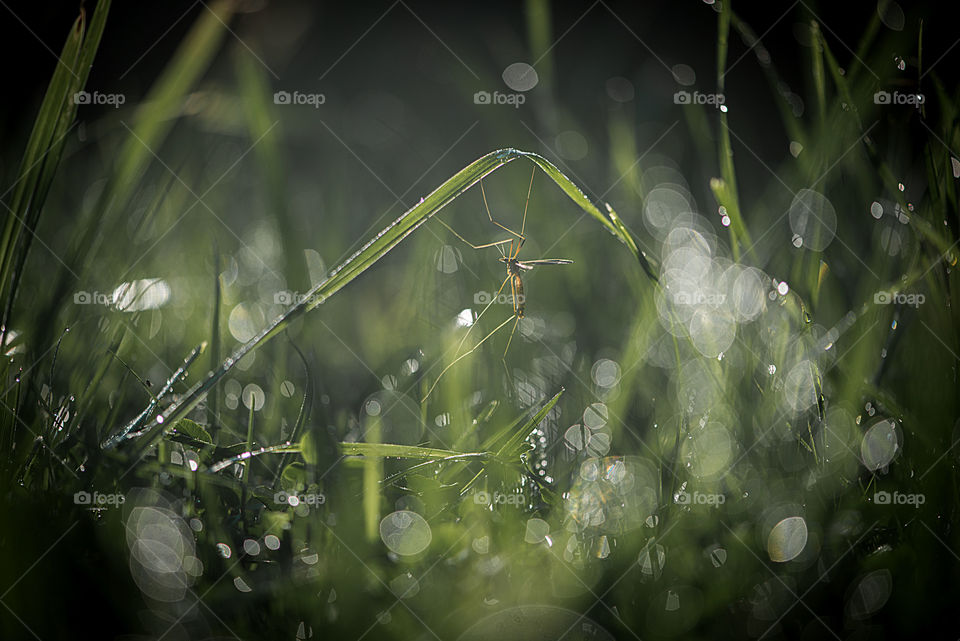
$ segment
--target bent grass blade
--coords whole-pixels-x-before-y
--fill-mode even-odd
[[[242,345],[215,370],[156,418],[132,452],[135,458],[143,455],[162,433],[165,423],[169,425],[184,417],[202,401],[213,387],[231,370],[238,361],[270,340],[296,320],[317,307],[368,269],[433,216],[488,174],[519,158],[526,158],[538,166],[583,210],[599,222],[629,249],[650,279],[655,282],[656,274],[647,257],[639,249],[634,239],[609,205],[605,203],[607,214],[603,213],[575,184],[547,159],[535,153],[508,148],[490,152],[461,170],[384,229],[332,271],[327,278],[312,288],[307,295],[247,342]]]

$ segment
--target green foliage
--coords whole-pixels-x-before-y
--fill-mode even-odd
[[[519,621],[548,612],[553,626],[571,610],[621,637],[738,638],[761,623],[784,634],[816,626],[821,612],[831,628],[866,635],[871,620],[904,637],[904,620],[935,616],[949,606],[946,549],[957,545],[956,416],[958,191],[957,92],[931,74],[937,109],[885,110],[872,102],[878,83],[864,66],[887,57],[875,16],[850,61],[809,14],[808,111],[798,116],[772,63],[761,65],[792,154],[768,163],[748,147],[734,95],[726,112],[695,104],[683,107],[698,184],[689,189],[726,217],[722,223],[684,210],[665,230],[650,221],[660,174],[673,168],[644,160],[636,114],[620,110],[608,116],[610,197],[540,154],[507,146],[466,163],[436,155],[435,187],[377,233],[382,203],[366,194],[361,181],[327,157],[304,179],[288,143],[319,136],[271,101],[269,79],[250,51],[236,46],[224,77],[217,66],[236,4],[209,3],[141,103],[120,115],[118,128],[89,142],[108,163],[99,192],[77,164],[62,168],[77,116],[73,95],[84,88],[111,6],[101,0],[89,20],[83,10],[69,33],[22,155],[0,241],[0,288],[6,356],[0,410],[2,508],[21,517],[3,520],[0,538],[10,560],[0,566],[10,611],[35,613],[35,599],[16,584],[49,552],[54,573],[68,567],[113,597],[108,606],[133,629],[145,598],[164,620],[182,616],[162,573],[141,553],[165,535],[163,552],[183,552],[175,577],[243,638],[291,636],[299,622],[328,637],[357,638],[379,612],[375,637],[416,638],[425,619],[440,638],[458,638],[470,624],[483,636],[486,613]],[[449,230],[498,244],[516,240],[521,215],[529,256],[571,256],[572,267],[527,274],[527,315],[520,323],[511,305],[479,302],[505,277],[494,247],[472,253]],[[73,307],[69,290],[92,277],[133,281],[133,268],[177,282],[176,302],[125,308]],[[69,227],[69,265],[51,275],[30,250],[42,212]],[[716,87],[724,93],[734,34],[754,41],[748,21],[724,1],[717,14]],[[529,0],[526,11],[531,49],[544,59],[543,84],[558,84],[547,1]],[[835,221],[790,244],[787,216],[808,193],[815,190],[836,211]],[[242,139],[254,165],[209,196],[197,186],[217,164]],[[197,200],[210,212],[239,211],[227,232],[204,218],[185,218]],[[929,594],[910,593],[920,568],[931,575]],[[789,609],[788,592],[813,596],[810,609]],[[899,493],[923,503],[885,506],[879,498]],[[22,635],[16,620],[2,619],[4,638]],[[65,531],[77,556],[49,543]],[[696,293],[727,296],[721,303],[683,300]],[[40,636],[51,639],[67,629],[47,621]],[[521,211],[531,169],[540,180]],[[329,272],[311,253],[340,257]],[[100,493],[118,510],[82,502]],[[23,540],[21,520],[44,535]],[[310,202],[309,235],[303,233],[303,201]],[[418,158],[394,158],[398,175]],[[901,137],[907,123],[930,135]]]

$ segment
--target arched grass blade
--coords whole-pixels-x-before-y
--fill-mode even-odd
[[[325,280],[315,286],[299,301],[246,343],[240,347],[203,381],[199,383],[179,401],[170,406],[164,415],[158,416],[147,438],[140,439],[133,456],[140,456],[147,450],[162,431],[164,422],[169,423],[185,416],[202,401],[210,390],[246,355],[255,350],[281,332],[293,322],[318,306],[368,269],[423,224],[482,178],[508,163],[519,158],[526,158],[542,169],[578,206],[597,220],[611,233],[627,246],[651,279],[656,281],[656,273],[645,255],[640,251],[631,235],[608,204],[606,215],[568,178],[544,157],[534,153],[508,148],[490,152],[461,170],[384,229],[331,272]]]

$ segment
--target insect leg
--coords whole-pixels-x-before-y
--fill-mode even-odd
[[[522,242],[525,238],[523,235],[522,231],[519,233],[500,223],[493,218],[487,202],[483,185],[482,178],[480,181],[481,192],[487,215],[491,223],[495,224],[502,229],[513,235]]]
[[[481,244],[476,244],[472,243],[457,232],[449,225],[439,218],[435,219],[445,227],[459,239],[468,245],[474,250],[478,250],[495,246],[499,247],[504,244],[513,242],[513,239],[505,239],[489,243]]]

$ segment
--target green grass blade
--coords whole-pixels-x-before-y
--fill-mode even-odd
[[[818,109],[817,113],[820,126],[825,126],[826,122],[826,83],[824,65],[824,49],[819,47],[814,47],[810,49],[812,60],[812,73],[813,77]],[[816,40],[822,40],[822,35],[820,32],[819,25],[816,21],[812,21],[811,26],[811,30]]]
[[[36,228],[59,164],[67,135],[74,122],[78,105],[74,97],[85,85],[104,30],[110,7],[110,0],[100,0],[88,27],[86,20],[86,12],[82,9],[67,39],[42,104],[22,160],[11,206],[0,242],[0,292],[4,307],[0,324],[3,334],[10,325],[10,318],[21,275],[33,241],[32,230]],[[0,344],[6,339],[0,336]]]
[[[519,455],[520,451],[520,446],[529,435],[556,404],[565,391],[562,387],[536,414],[511,436],[503,446],[497,451],[497,456],[509,459]]]
[[[731,247],[734,261],[740,261],[740,242],[751,248],[753,244],[743,220],[739,204],[732,146],[729,133],[727,113],[721,110],[720,117],[720,165],[722,180],[712,179],[710,185],[715,197],[720,205],[725,207],[731,222],[729,227]],[[717,58],[718,92],[723,93],[725,85],[726,64],[730,26],[732,13],[732,2],[723,2],[718,25]]]
[[[554,42],[550,0],[526,0],[525,7],[526,30],[531,59],[536,61],[540,81],[546,88],[553,88],[554,66],[552,51]]]
[[[575,203],[594,218],[627,247],[640,264],[649,278],[655,282],[657,278],[657,273],[652,264],[652,259],[639,249],[632,235],[625,227],[609,204],[604,203],[607,215],[585,195],[583,191],[555,166],[545,158],[534,153],[511,150],[529,159],[544,171],[568,196]]]
[[[471,453],[457,452],[452,450],[383,443],[349,442],[341,442],[340,446],[342,454],[350,456],[361,456],[375,458],[431,459],[469,456],[473,457],[486,456],[486,453],[477,452]]]
[[[46,157],[55,143],[61,112],[71,97],[68,93],[84,32],[84,13],[76,19],[60,54],[61,61],[56,67],[43,100],[23,156],[18,174],[19,180],[15,187],[0,246],[1,265],[0,274],[5,285],[13,253],[12,248],[25,224],[30,199],[43,171]]]
[[[251,142],[254,146],[252,152],[264,177],[270,212],[277,225],[278,236],[283,247],[284,269],[288,290],[303,291],[311,285],[303,246],[297,241],[301,236],[295,229],[290,219],[287,194],[287,171],[280,149],[281,127],[271,113],[272,103],[268,98],[272,96],[263,65],[245,49],[237,47],[235,58],[240,97]]]
[[[88,270],[104,238],[104,230],[109,223],[114,222],[116,215],[125,211],[148,165],[155,160],[154,154],[159,150],[180,115],[184,98],[208,68],[226,33],[224,25],[232,15],[234,3],[223,0],[208,4],[209,11],[204,11],[136,112],[134,122],[129,125],[130,132],[117,154],[114,169],[94,209],[95,217],[77,229],[82,230],[70,252],[67,264],[80,266],[78,271],[82,277]],[[71,282],[67,278],[59,286],[56,300],[64,296]]]
[[[378,526],[380,519],[380,511],[381,493],[380,482],[384,475],[383,457],[373,456],[364,457],[362,476],[362,498],[364,521],[364,530],[368,542],[376,541],[378,536]],[[365,437],[368,441],[368,445],[380,445],[381,435],[381,424],[379,416],[373,416],[367,425]]]
[[[212,311],[211,309],[210,371],[214,370],[219,364],[221,360],[221,334],[220,330],[222,299],[221,257],[218,245],[215,241],[213,258],[214,274]],[[218,439],[220,427],[220,394],[215,390],[209,404],[211,415],[211,430],[214,443],[219,443]]]
[[[182,418],[201,402],[212,388],[247,354],[257,349],[281,332],[296,320],[317,307],[363,273],[438,212],[485,176],[517,158],[527,158],[539,167],[582,209],[593,217],[630,249],[651,279],[655,280],[653,269],[613,210],[607,205],[608,215],[604,215],[575,184],[546,159],[534,153],[509,148],[490,152],[461,170],[384,229],[331,272],[326,279],[312,288],[306,296],[246,343],[240,347],[203,381],[194,386],[182,399],[171,405],[140,441],[135,454],[142,454],[162,432],[163,422]]]

